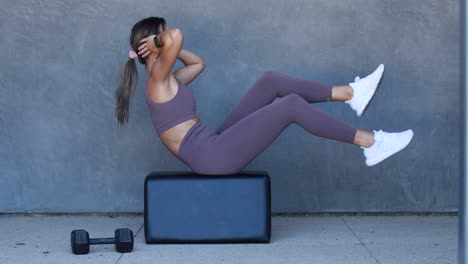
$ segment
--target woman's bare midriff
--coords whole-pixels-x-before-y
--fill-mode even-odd
[[[198,121],[201,120],[197,117],[186,121],[175,126],[162,133],[160,136],[161,140],[168,150],[174,155],[178,157],[180,156],[178,154],[182,140],[191,127]]]
[[[170,152],[177,157],[179,157],[178,153],[179,151],[182,140],[188,131],[196,122],[200,120],[198,117],[185,121],[169,129],[161,134],[160,138],[163,143]],[[155,87],[156,89],[161,91],[168,90],[173,90],[172,95],[163,95],[164,98],[170,98],[159,103],[164,103],[172,100],[176,93],[178,92],[177,89],[179,89],[177,81],[175,77],[171,74],[169,81],[166,87]],[[154,84],[152,84],[151,79],[147,79],[147,87],[153,87]],[[153,97],[152,99],[153,101],[158,102]],[[175,89],[171,87],[177,87]],[[153,93],[149,91],[150,94]]]

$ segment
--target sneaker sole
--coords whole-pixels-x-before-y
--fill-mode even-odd
[[[365,102],[364,104],[358,107],[357,115],[359,118],[363,114],[366,107],[369,103],[373,97],[378,87],[381,82],[383,75],[385,69],[383,65],[382,73],[380,75],[379,80],[376,85],[374,89],[373,88],[369,97]],[[379,66],[380,68],[380,65]]]
[[[372,160],[366,161],[366,165],[368,166],[372,166],[375,165],[389,157],[397,153],[406,147],[411,141],[414,135],[414,132],[412,132],[410,137],[407,143],[404,144],[398,148],[394,151],[385,153],[380,156],[379,157]]]

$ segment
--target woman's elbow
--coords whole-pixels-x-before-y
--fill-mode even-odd
[[[202,69],[204,69],[206,64],[205,61],[204,57],[203,59],[202,57],[200,62]]]
[[[170,31],[171,31],[171,35],[172,39],[182,39],[183,41],[183,36],[182,31],[178,28],[171,28]]]

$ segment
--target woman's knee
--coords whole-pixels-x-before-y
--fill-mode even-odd
[[[270,84],[273,84],[277,82],[279,76],[281,75],[280,72],[275,71],[271,70],[268,70],[264,71],[261,77],[262,80],[265,80],[269,81]]]
[[[273,97],[278,97],[278,88],[276,84],[275,86],[276,80],[275,78],[276,74],[274,71],[266,70],[268,71],[264,71],[262,75],[257,79],[252,88],[258,90],[262,93],[272,94],[276,95]]]
[[[281,100],[286,103],[291,104],[297,105],[298,104],[304,104],[302,103],[307,102],[303,97],[298,94],[296,94],[292,93],[294,94],[289,94],[283,97],[281,97]]]
[[[275,71],[269,70],[267,70],[263,72],[262,77],[263,78],[270,78],[274,76],[275,75]]]
[[[289,94],[285,96],[278,99],[278,100],[281,105],[280,107],[285,111],[286,111],[290,114],[289,116],[292,121],[290,122],[295,122],[298,109],[309,106],[307,101],[301,96],[297,94]]]

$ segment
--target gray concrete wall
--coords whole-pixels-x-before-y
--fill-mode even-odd
[[[456,211],[459,170],[461,118],[459,1],[415,0],[378,1],[370,0],[342,1],[333,0],[299,1],[201,1],[1,1],[0,18],[0,212],[143,212],[143,178],[152,171],[189,169],[171,154],[157,137],[151,123],[143,93],[146,77],[143,66],[139,65],[140,82],[131,106],[130,124],[120,129],[114,115],[114,94],[129,47],[128,38],[133,23],[147,16],[164,16],[170,25],[181,29],[185,37],[184,48],[205,57],[207,64],[205,70],[189,87],[197,99],[197,114],[207,126],[215,129],[264,70],[275,70],[298,77],[330,84],[348,84],[357,75],[364,77],[382,63],[386,64],[386,72],[381,85],[364,116],[358,118],[347,104],[332,102],[313,105],[358,128],[368,130],[402,131],[411,128],[416,133],[413,141],[406,149],[373,167],[366,167],[362,150],[357,146],[311,135],[296,124],[289,126],[274,143],[245,168],[269,171],[272,181],[272,208],[274,212],[393,211]],[[173,70],[184,65],[178,61]]]

